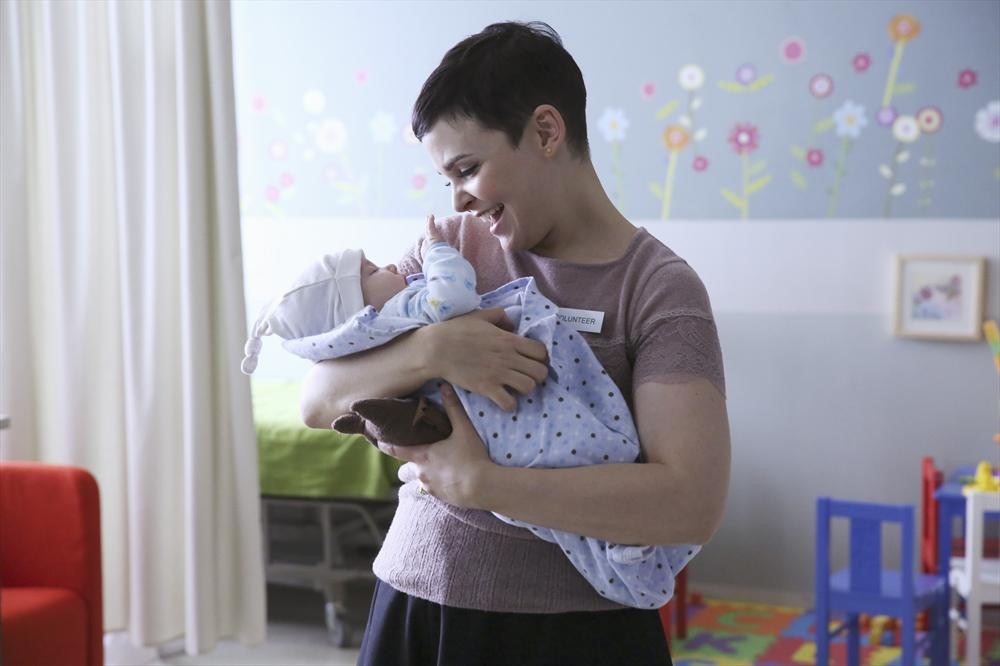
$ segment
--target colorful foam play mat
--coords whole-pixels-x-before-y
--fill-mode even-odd
[[[675,637],[671,640],[671,651],[675,666],[805,666],[814,665],[816,652],[813,611],[808,609],[705,598],[695,594],[688,605],[687,637],[683,640]],[[902,663],[897,631],[889,617],[864,617],[861,638],[861,664],[871,666],[917,666]],[[988,624],[984,617],[983,656],[982,663],[1000,666],[1000,624]],[[841,633],[831,644],[831,666],[846,665],[846,637]],[[959,656],[964,655],[964,642],[959,638]],[[928,664],[927,655],[922,655],[921,664]]]

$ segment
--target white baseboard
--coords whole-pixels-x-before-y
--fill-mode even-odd
[[[761,588],[749,586],[741,586],[719,583],[702,582],[691,578],[688,583],[688,595],[692,592],[698,592],[704,597],[773,605],[790,606],[801,608],[811,608],[814,603],[813,595],[809,593]]]

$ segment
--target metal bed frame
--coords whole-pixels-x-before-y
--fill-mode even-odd
[[[342,498],[313,498],[261,495],[261,513],[265,577],[267,582],[308,588],[321,592],[325,599],[325,622],[331,643],[341,648],[356,644],[364,627],[351,627],[347,617],[347,583],[375,580],[370,565],[382,543],[397,506],[397,498],[394,489],[392,496],[382,499]]]

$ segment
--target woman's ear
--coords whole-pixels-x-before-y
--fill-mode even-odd
[[[529,130],[532,141],[546,157],[550,157],[556,154],[565,139],[566,129],[564,119],[556,107],[544,103],[536,108],[529,123]]]

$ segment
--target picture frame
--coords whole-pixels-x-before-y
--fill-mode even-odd
[[[901,337],[953,341],[976,341],[981,339],[985,296],[985,257],[924,254],[903,254],[896,256],[895,335]]]

